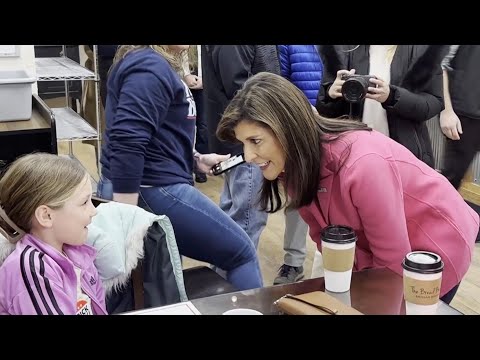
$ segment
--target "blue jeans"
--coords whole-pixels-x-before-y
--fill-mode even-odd
[[[173,226],[180,254],[200,261],[207,262],[226,271],[228,280],[239,290],[244,290],[262,287],[263,283],[258,260],[255,249],[246,233],[211,200],[197,189],[188,184],[176,184],[163,187],[140,188],[139,197],[139,206],[150,212],[168,216]],[[98,195],[105,199],[113,199],[113,184],[107,179],[102,177],[98,185]]]
[[[284,264],[295,267],[303,266],[307,253],[306,245],[308,230],[308,226],[301,217],[298,210],[291,209],[285,211],[284,249],[285,253],[284,258]]]
[[[268,213],[259,209],[258,203],[260,191],[263,183],[263,176],[260,167],[246,163],[236,167],[225,174],[225,178],[224,187],[220,199],[220,208],[227,214],[247,233],[255,247],[258,248],[259,238],[267,222],[268,217]]]

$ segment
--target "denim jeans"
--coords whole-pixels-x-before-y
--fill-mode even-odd
[[[308,226],[300,216],[298,210],[291,209],[285,211],[284,249],[285,253],[284,258],[284,264],[295,267],[303,266],[307,253],[306,245],[308,229]]]
[[[188,184],[176,184],[163,187],[157,187],[141,188],[139,195],[139,206],[150,212],[168,216],[173,226],[179,251],[181,255],[211,264],[226,271],[227,279],[239,290],[243,290],[262,287],[262,277],[255,249],[246,233],[210,199],[194,187]],[[107,179],[102,177],[98,185],[98,195],[105,199],[113,199],[113,184]]]
[[[268,213],[260,210],[258,204],[259,196],[263,181],[263,176],[260,167],[245,163],[232,169],[225,174],[225,178],[224,187],[220,199],[220,208],[227,214],[247,233],[255,247],[258,248],[259,238],[267,222],[268,217]]]

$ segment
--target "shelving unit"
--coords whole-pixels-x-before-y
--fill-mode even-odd
[[[95,73],[85,68],[76,62],[66,57],[53,57],[51,58],[36,58],[35,60],[37,71],[37,81],[75,80],[95,80],[96,76]]]
[[[66,141],[89,140],[97,140],[98,138],[97,131],[89,124],[76,112],[73,109],[65,107],[66,108],[53,108],[52,111],[56,119],[57,135],[57,141]]]
[[[55,119],[57,136],[57,141],[67,141],[69,144],[69,152],[68,157],[75,158],[73,151],[73,141],[96,140],[98,152],[97,157],[97,168],[100,173],[100,148],[101,150],[100,115],[99,76],[98,71],[98,50],[97,45],[93,45],[93,62],[94,72],[82,66],[77,62],[67,57],[66,45],[62,45],[62,56],[58,57],[37,57],[35,60],[36,67],[37,81],[65,81],[65,107],[53,108],[51,110]],[[69,101],[69,91],[68,82],[74,80],[82,81],[91,80],[95,81],[96,128],[93,127],[75,111],[71,107]]]
[[[14,161],[17,158],[23,155],[34,152],[43,152],[57,154],[57,148],[55,118],[51,110],[37,94],[32,95],[32,114],[29,120],[5,122],[0,123],[0,171],[7,165]]]

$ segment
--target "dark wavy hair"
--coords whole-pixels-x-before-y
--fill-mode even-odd
[[[250,121],[271,130],[277,138],[286,156],[285,171],[283,179],[285,188],[292,190],[295,195],[288,204],[289,208],[299,208],[310,204],[316,196],[320,178],[320,166],[323,158],[322,144],[336,139],[343,133],[353,130],[371,130],[366,124],[356,121],[341,118],[337,119],[329,119],[316,114],[303,92],[283,77],[270,73],[262,72],[248,79],[245,83],[243,89],[238,92],[225,111],[217,129],[217,136],[222,140],[226,141],[237,142],[235,135],[235,128],[242,121]],[[260,200],[260,204],[263,209],[271,213],[280,210],[284,204],[279,188],[279,178],[272,181],[264,179]],[[327,138],[326,134],[334,134]]]

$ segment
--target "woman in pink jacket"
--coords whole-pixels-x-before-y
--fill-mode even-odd
[[[354,270],[382,267],[387,267],[402,275],[401,263],[407,253],[414,250],[426,250],[440,254],[445,264],[442,281],[441,296],[445,302],[450,302],[470,265],[476,236],[479,230],[479,216],[468,206],[446,178],[415,157],[408,149],[380,133],[373,131],[361,122],[337,119],[333,121],[315,114],[305,96],[287,80],[274,74],[260,73],[250,78],[228,106],[216,133],[222,140],[239,141],[243,143],[246,160],[259,165],[265,178],[260,200],[263,207],[270,212],[277,212],[284,204],[278,184],[280,179],[288,191],[289,207],[297,209],[310,228],[310,235],[320,249],[320,230],[330,224],[351,226],[358,235]]]

